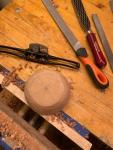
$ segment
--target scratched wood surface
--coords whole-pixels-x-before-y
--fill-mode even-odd
[[[43,69],[45,68],[59,71],[67,78],[71,85],[71,97],[68,104],[64,109],[64,113],[65,112],[83,125],[103,141],[112,147],[113,147],[113,76],[108,63],[107,67],[103,71],[109,79],[110,83],[109,87],[106,91],[102,91],[98,89],[94,86],[82,64],[81,65],[81,69],[78,71],[63,69],[59,67],[54,67],[35,64],[26,62],[17,58],[0,54],[0,63],[6,67],[12,70],[12,71],[16,69],[16,73],[24,80],[27,80],[31,74],[32,74],[37,70]],[[49,47],[49,53],[58,56],[71,59],[76,61],[80,61],[76,57],[68,43],[50,16],[44,6],[41,0],[13,0],[4,10],[0,12],[0,44],[15,46],[26,48],[32,42],[36,42],[44,44]],[[113,49],[113,15],[109,6],[109,0],[83,0],[84,4],[88,14],[90,18],[92,13],[97,13],[101,21],[111,46]],[[77,19],[72,7],[70,0],[54,0],[57,8],[60,13],[68,25],[84,46],[87,48],[88,52],[92,59],[92,55],[85,39],[85,35],[80,26]],[[96,32],[96,31],[91,20],[92,25],[92,29]]]

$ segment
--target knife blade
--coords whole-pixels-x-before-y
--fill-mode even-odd
[[[89,45],[92,51],[95,61],[96,65],[100,68],[101,68],[105,67],[107,63],[104,55],[100,47],[96,37],[95,35],[96,34],[92,32],[91,27],[90,21],[86,13],[85,9],[83,5],[82,0],[72,0],[73,7],[75,11],[77,14],[79,21],[80,24],[83,29],[86,33],[86,37]]]
[[[74,51],[84,65],[90,76],[94,82],[97,87],[103,89],[107,88],[109,86],[109,82],[107,78],[97,66],[90,60],[86,50],[74,35],[67,25],[64,21],[63,19],[53,5],[51,1],[52,0],[42,0],[43,3],[53,18],[54,20],[57,24],[60,29],[65,36],[72,47]]]

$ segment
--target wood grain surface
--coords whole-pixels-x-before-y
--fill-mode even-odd
[[[12,70],[16,70],[16,72],[23,80],[27,80],[31,74],[33,74],[36,70],[40,70],[44,68],[55,70],[60,72],[67,78],[71,85],[71,96],[70,100],[68,104],[64,109],[67,114],[78,121],[103,141],[112,147],[113,147],[113,76],[108,63],[107,66],[103,71],[109,79],[110,85],[108,89],[104,91],[102,91],[96,88],[90,79],[82,63],[79,71],[70,70],[57,67],[46,66],[33,63],[29,63],[16,57],[8,56],[1,54],[0,57],[0,63],[6,67]],[[54,22],[44,6],[41,0],[13,0],[7,7],[0,12],[0,44],[22,47],[24,48],[28,47],[29,43],[35,42],[45,44],[49,49],[49,53],[58,56],[78,61],[70,46]],[[92,28],[96,33],[90,14],[97,13],[100,19],[111,47],[113,49],[113,15],[109,6],[109,0],[84,0],[84,5],[91,20]],[[70,0],[55,0],[55,5],[58,10],[70,28],[73,32],[87,49],[89,54],[93,60],[92,55],[85,38],[85,35],[81,28],[79,24],[76,16],[73,10]]]

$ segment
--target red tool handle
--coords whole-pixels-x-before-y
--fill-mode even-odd
[[[90,46],[95,59],[96,65],[100,68],[101,68],[105,67],[107,63],[104,54],[103,56],[103,52],[102,52],[97,40],[97,39],[94,33],[92,32],[88,32],[87,36],[87,40]]]

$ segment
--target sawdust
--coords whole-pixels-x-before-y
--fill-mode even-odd
[[[68,118],[64,119],[62,112],[60,112],[56,114],[56,117],[60,120],[61,120],[67,125],[72,128],[73,127],[77,124],[76,122],[69,119]]]
[[[12,72],[7,75],[6,74],[2,82],[2,85],[1,85],[3,89],[6,85],[7,87],[10,83],[15,81],[17,77],[16,69],[15,68]]]
[[[27,148],[23,145],[25,145],[23,140],[26,138],[24,134],[20,133],[19,133],[19,129],[15,129],[18,128],[14,125],[13,120],[9,119],[2,113],[0,113],[0,131],[2,140],[10,145],[12,145],[10,146],[14,149],[12,150],[17,150],[15,149],[19,148],[23,150],[24,150]],[[18,134],[21,134],[21,138],[20,135]]]
[[[19,66],[19,68],[13,68],[13,70],[14,71],[10,72],[6,69],[3,68],[1,72],[2,75],[3,73],[4,78],[1,85],[2,87],[3,88],[4,88],[9,85],[11,84],[9,83],[11,83],[18,86],[21,90],[24,90],[24,81],[21,80],[18,76],[18,71],[22,70],[23,69],[22,66]]]
[[[65,130],[65,126],[64,128],[62,120],[59,119],[56,115],[55,113],[54,115],[48,116],[46,116],[46,119],[51,122],[57,122],[57,124],[59,124],[63,133]]]
[[[27,62],[24,66],[25,69],[28,67],[29,63]]]
[[[2,102],[4,104],[9,106],[13,111],[18,112],[23,103],[16,97],[8,91],[5,89],[3,89],[0,94],[0,102]]]
[[[43,150],[41,149],[45,150],[45,146],[44,146],[38,141],[34,138],[26,131],[13,121],[13,119],[9,118],[5,113],[1,112],[0,113],[0,138],[6,143],[10,146],[11,146],[12,150]]]
[[[59,112],[53,115],[49,116],[48,116],[47,120],[50,120],[52,122],[58,122],[56,123],[60,124],[62,131],[65,131],[65,126],[64,128],[63,123],[64,123],[68,126],[72,128],[76,126],[77,124],[78,123],[73,120],[71,120],[68,118],[65,119],[63,113],[61,112]]]

